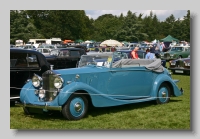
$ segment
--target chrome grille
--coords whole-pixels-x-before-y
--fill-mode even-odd
[[[170,58],[170,54],[169,53],[165,53],[164,56],[164,58],[169,59]]]
[[[53,94],[53,93],[58,90],[54,87],[54,81],[55,77],[56,73],[55,75],[52,71],[48,71],[44,73],[43,73],[42,77],[43,81],[43,85],[42,87],[45,91],[46,89],[45,98],[44,97],[43,101],[51,101],[56,98],[55,97]]]
[[[176,60],[176,67],[184,67],[184,62],[182,60],[178,60],[177,62]]]

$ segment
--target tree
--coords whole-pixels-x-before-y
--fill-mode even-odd
[[[10,38],[10,43],[15,43],[15,40],[21,39],[22,40],[25,42],[26,42],[31,38],[35,38],[33,37],[39,38],[43,37],[42,35],[37,32],[37,28],[31,23],[26,13],[26,11],[20,10],[22,11],[15,10],[11,10],[10,13],[10,36],[11,40]]]
[[[126,40],[124,41],[134,42],[138,42],[143,38],[149,37],[148,36],[146,33],[142,32],[141,33],[143,26],[143,25],[141,21],[140,21],[136,15],[136,13],[131,13],[133,12],[129,11],[127,12],[127,16],[125,17],[121,27],[117,33],[116,31],[116,36],[117,40],[121,41]]]

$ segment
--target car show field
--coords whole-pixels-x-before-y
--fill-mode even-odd
[[[10,128],[19,131],[31,129],[40,130],[116,130],[167,130],[176,131],[180,130],[189,131],[193,130],[192,123],[192,91],[191,77],[192,74],[190,57],[192,57],[191,49],[197,47],[191,43],[190,19],[190,10],[184,11],[188,13],[182,18],[175,18],[173,14],[162,21],[152,11],[148,10],[149,15],[142,15],[145,13],[133,12],[128,9],[127,14],[121,13],[120,17],[110,14],[103,14],[96,19],[88,18],[89,17],[84,10],[10,10],[10,122]]]

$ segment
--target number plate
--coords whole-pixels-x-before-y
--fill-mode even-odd
[[[175,70],[176,73],[185,73],[183,71],[179,70]]]

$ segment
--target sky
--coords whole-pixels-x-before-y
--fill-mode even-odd
[[[134,13],[136,12],[136,15],[140,15],[138,14],[143,13],[143,17],[145,17],[145,16],[150,14],[150,11],[154,12],[152,13],[155,14],[156,14],[158,19],[161,21],[163,21],[172,14],[173,14],[176,19],[181,18],[179,19],[183,19],[183,16],[187,15],[187,10],[130,10],[130,11]],[[122,12],[125,17],[127,14],[128,10],[85,10],[86,14],[89,18],[97,19],[100,16],[106,14],[111,14],[119,16]]]

